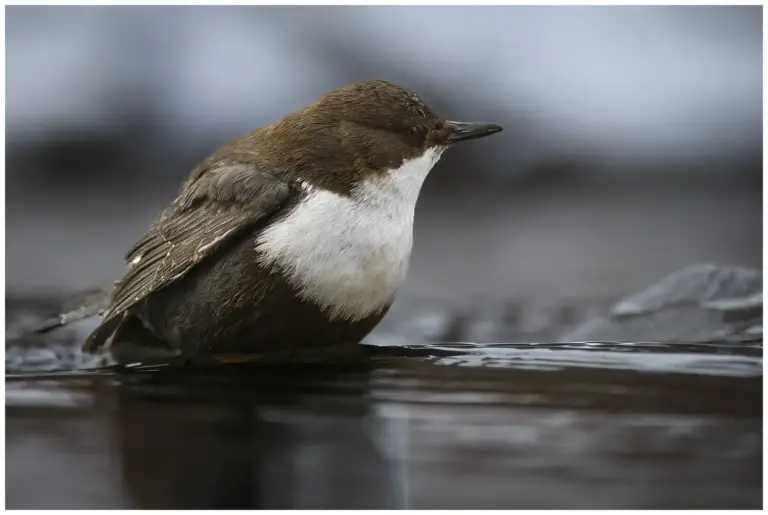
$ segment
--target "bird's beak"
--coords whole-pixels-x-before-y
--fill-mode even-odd
[[[449,144],[488,136],[503,130],[501,126],[495,124],[479,122],[463,122],[449,121],[446,123],[454,128],[454,130],[447,140]]]

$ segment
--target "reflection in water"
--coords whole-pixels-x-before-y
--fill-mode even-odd
[[[380,420],[370,403],[367,369],[337,370],[313,367],[250,368],[243,370],[229,367],[221,373],[190,373],[162,370],[116,377],[66,375],[58,379],[34,380],[12,379],[8,384],[7,411],[10,422],[8,444],[18,450],[9,454],[10,467],[18,472],[9,478],[9,506],[114,507],[169,509],[338,508],[404,508],[400,465],[393,462],[386,420]],[[61,485],[31,458],[47,450],[46,459],[78,475],[83,464],[102,473],[82,476],[76,485]],[[30,437],[56,440],[53,445],[20,448],[18,440]],[[36,494],[21,485],[36,476]],[[62,427],[70,426],[63,441],[55,437]],[[89,448],[78,448],[76,440],[90,440]],[[56,419],[56,429],[48,423]]]
[[[467,366],[440,366],[425,358],[375,358],[346,364],[240,364],[190,371],[173,368],[141,369],[119,375],[112,372],[9,377],[6,382],[8,508],[16,508],[494,508],[738,508],[761,506],[761,377],[752,375],[643,372],[574,366],[553,371]]]
[[[337,402],[342,391],[332,386],[336,377],[305,369],[290,369],[244,370],[258,375],[237,378],[213,374],[204,378],[175,374],[155,374],[125,378],[118,390],[118,405],[112,418],[113,428],[118,444],[124,482],[132,500],[140,508],[210,509],[299,508],[398,508],[397,481],[391,465],[377,447],[372,429],[377,427],[364,384],[365,375],[346,374],[342,402]],[[292,386],[293,377],[314,385],[310,392]]]

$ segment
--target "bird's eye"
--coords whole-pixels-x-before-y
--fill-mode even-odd
[[[409,129],[409,133],[412,135],[416,135],[419,131],[419,128],[416,126],[414,126]]]

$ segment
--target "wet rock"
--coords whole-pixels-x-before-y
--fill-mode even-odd
[[[404,298],[395,302],[387,315],[372,333],[366,339],[366,343],[375,344],[406,344],[415,342],[429,342],[440,341],[452,332],[452,327],[457,321],[456,311],[453,307],[427,300]]]
[[[560,341],[596,341],[725,342],[741,343],[762,342],[762,271],[743,268],[708,264],[701,264],[687,267],[666,277],[656,284],[636,294],[622,299],[611,308],[607,315],[589,319],[571,331],[566,331],[559,337]]]
[[[497,343],[553,342],[565,328],[572,327],[604,310],[610,303],[605,299],[553,300],[512,299],[506,302],[479,302],[461,305],[435,301],[401,298],[394,304],[389,314],[367,339],[366,343],[391,345],[398,344],[449,342]]]
[[[578,302],[558,300],[519,300],[474,307],[473,311],[466,314],[465,328],[460,341],[479,343],[524,343],[553,341],[563,328],[572,326],[576,320],[581,321],[594,312],[595,300],[591,299]]]

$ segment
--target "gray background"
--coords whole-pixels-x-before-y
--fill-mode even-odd
[[[324,92],[356,79],[385,78],[412,88],[446,118],[498,122],[507,129],[502,134],[457,148],[446,154],[427,181],[417,211],[415,250],[403,296],[463,302],[524,297],[580,298],[620,294],[645,285],[691,262],[704,261],[761,267],[762,87],[762,8],[742,7],[7,7],[6,11],[7,289],[15,293],[76,289],[119,277],[123,269],[122,255],[175,193],[181,180],[198,161],[225,141],[307,103]]]

